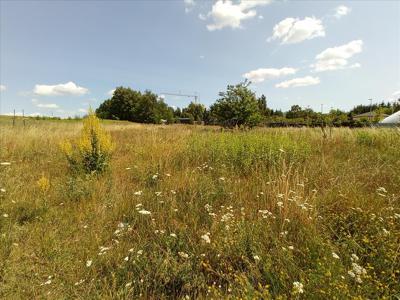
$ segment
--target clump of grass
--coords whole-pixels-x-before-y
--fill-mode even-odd
[[[112,142],[110,134],[102,128],[100,121],[92,110],[90,110],[88,116],[83,121],[83,128],[80,136],[74,144],[68,141],[61,142],[61,148],[66,157],[71,168],[75,171],[83,171],[90,174],[95,173],[101,173],[107,169],[114,146]]]

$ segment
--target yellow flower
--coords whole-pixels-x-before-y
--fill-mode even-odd
[[[37,182],[37,184],[40,190],[44,193],[46,193],[50,188],[50,181],[47,177],[46,178],[43,174],[40,179]]]

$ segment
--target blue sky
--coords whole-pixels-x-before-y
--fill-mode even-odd
[[[288,110],[293,103],[319,111],[322,103],[325,111],[332,107],[348,110],[356,104],[369,104],[369,97],[376,101],[395,99],[400,92],[400,1],[286,1],[255,0],[239,1],[202,1],[198,0],[154,1],[2,1],[0,3],[0,56],[1,114],[24,110],[28,114],[67,116],[84,113],[89,106],[96,107],[109,96],[108,92],[118,86],[126,86],[141,90],[149,89],[159,94],[164,92],[199,93],[201,103],[208,106],[218,99],[218,92],[225,90],[228,84],[235,84],[247,78],[253,82],[252,88],[258,95],[266,94],[270,108]],[[170,105],[184,107],[191,101],[187,98],[166,96],[165,101]]]

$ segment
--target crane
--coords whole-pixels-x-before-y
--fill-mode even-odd
[[[190,97],[194,98],[194,103],[197,104],[198,102],[199,95],[198,97],[197,93],[194,95],[187,94],[177,93],[162,93],[160,94],[167,95],[175,96],[186,97]]]

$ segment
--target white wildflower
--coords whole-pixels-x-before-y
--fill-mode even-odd
[[[137,212],[143,215],[151,215],[151,212],[143,209],[141,210],[140,210]]]
[[[3,216],[4,218],[8,218],[10,216],[6,213],[4,213]]]
[[[170,236],[176,238],[178,236],[174,233],[170,233]]]
[[[124,259],[124,261],[128,261],[129,260],[129,256],[126,256]]]
[[[209,235],[211,233],[207,233],[201,236],[201,238],[207,243],[211,243],[211,241]]]
[[[3,187],[2,189],[1,187],[0,192],[5,193],[6,191]]]
[[[142,195],[143,191],[139,190],[141,191],[134,192],[134,195],[138,195],[138,196]]]
[[[187,253],[183,252],[178,252],[178,255],[182,257],[183,258],[188,258],[189,256]]]
[[[87,260],[86,262],[86,266],[89,267],[92,265],[92,260]]]
[[[299,294],[304,293],[303,284],[297,281],[293,282],[293,290],[294,294]]]
[[[284,202],[280,201],[278,203],[277,201],[277,205],[280,207],[283,207],[283,203]]]
[[[336,259],[340,259],[340,257],[334,252],[332,252],[332,257]]]
[[[254,255],[253,258],[254,260],[259,261],[260,261],[260,257],[258,255]]]

